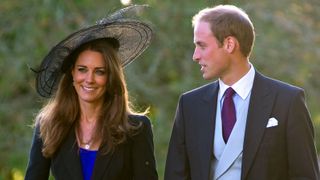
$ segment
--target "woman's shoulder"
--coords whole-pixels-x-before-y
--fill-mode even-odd
[[[134,125],[138,125],[142,123],[142,124],[146,125],[150,125],[150,119],[145,115],[130,114],[128,117],[130,123],[132,123]]]

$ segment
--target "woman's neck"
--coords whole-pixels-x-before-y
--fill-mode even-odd
[[[96,128],[100,114],[101,106],[94,105],[89,103],[82,103],[81,102],[80,107],[81,112],[79,122],[78,130],[77,136],[78,134],[78,142],[80,146],[80,147],[84,147],[86,149],[92,149],[96,150],[99,148],[100,142],[99,138],[95,137],[96,133]]]
[[[81,103],[80,106],[81,113],[80,114],[80,122],[89,123],[95,123],[98,118],[98,117],[100,113],[101,107],[103,105],[99,105],[87,103]]]

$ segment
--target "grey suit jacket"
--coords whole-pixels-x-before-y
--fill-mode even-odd
[[[305,102],[303,90],[279,81],[268,78],[257,72],[256,71],[249,107],[243,147],[243,154],[241,174],[242,180],[307,180],[317,180],[320,178],[314,141],[314,132],[312,123]],[[165,180],[205,180],[209,179],[210,165],[211,158],[213,158],[214,128],[216,113],[217,97],[219,86],[217,81],[183,94],[180,98],[176,113],[175,120],[170,141],[165,170]],[[270,128],[266,128],[268,120],[273,117],[278,120],[278,126]]]
[[[143,122],[142,130],[126,142],[118,146],[112,154],[103,154],[99,151],[95,162],[92,180],[98,180],[102,179],[111,180],[157,180],[158,178],[155,161],[153,139],[150,121],[146,116],[129,116],[130,120],[134,122]],[[49,159],[44,157],[41,152],[42,146],[42,141],[39,137],[39,128],[36,128],[30,153],[29,163],[27,169],[25,179],[28,180],[37,180],[48,179],[50,167],[53,176],[58,180],[79,180],[83,179],[82,174],[78,148],[74,131],[70,131],[66,139],[54,157]]]

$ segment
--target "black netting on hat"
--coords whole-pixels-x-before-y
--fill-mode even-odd
[[[67,57],[77,48],[83,44],[93,40],[104,38],[112,38],[117,40],[119,45],[118,54],[123,67],[127,65],[135,59],[149,46],[153,32],[151,27],[146,23],[133,19],[124,18],[127,9],[131,14],[141,9],[141,6],[131,6],[130,8],[126,8],[119,11],[108,17],[101,20],[95,25],[78,31],[70,35],[54,47],[44,59],[40,66],[40,70],[37,76],[36,88],[39,94],[44,97],[50,97],[55,91],[63,73],[63,65],[70,63],[64,61],[69,60]]]

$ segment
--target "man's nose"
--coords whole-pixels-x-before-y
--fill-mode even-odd
[[[195,61],[195,62],[199,61],[200,58],[199,53],[197,48],[195,48],[193,55],[193,61]]]

